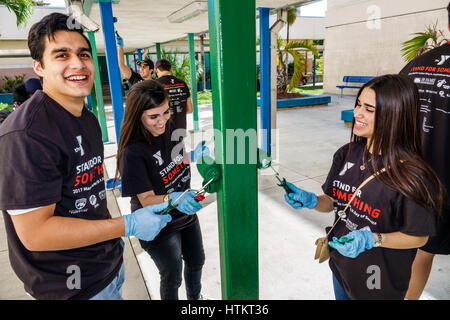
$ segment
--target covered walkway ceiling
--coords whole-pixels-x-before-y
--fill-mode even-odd
[[[208,31],[208,16],[207,12],[203,12],[196,16],[179,23],[173,23],[169,21],[168,17],[178,11],[188,6],[194,6],[196,2],[201,2],[207,9],[207,0],[196,1],[190,0],[122,0],[118,3],[113,2],[112,6],[114,15],[118,20],[115,26],[120,35],[124,38],[125,48],[125,52],[131,52],[139,48],[145,48],[153,46],[157,43],[164,43],[179,39],[185,39],[188,33],[192,33],[196,34],[203,33]],[[286,8],[290,6],[315,2],[318,0],[256,0],[256,7],[266,7],[276,9]],[[90,6],[87,13],[91,19],[101,25],[101,18],[98,4],[91,0],[85,0],[85,8]],[[102,32],[96,32],[96,41],[99,52],[104,52],[104,41]]]

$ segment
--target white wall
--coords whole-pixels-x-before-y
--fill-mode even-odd
[[[289,29],[289,39],[325,39],[325,17],[297,17],[297,18],[293,25]],[[284,39],[286,39],[286,34],[287,30],[286,26],[280,30],[279,35]],[[269,27],[273,25],[276,20],[276,15],[271,15],[269,18]],[[256,21],[256,32],[258,38],[259,36],[259,17]]]
[[[438,29],[444,30],[447,38],[449,37],[447,11],[448,0],[435,0],[431,1],[417,0],[328,0],[326,19],[325,45],[324,56],[324,91],[330,93],[337,93],[341,91],[335,87],[342,82],[342,77],[346,75],[362,75],[375,76],[390,73],[398,73],[406,63],[401,56],[401,43],[412,38],[414,33],[424,31],[426,26],[438,22]],[[344,94],[356,94],[357,90],[345,89]]]
[[[0,33],[1,35],[0,39],[9,40],[22,40],[27,39],[28,32],[32,25],[40,20],[45,16],[53,12],[57,12],[66,13],[65,8],[45,7],[34,7],[34,12],[31,18],[27,22],[24,28],[22,25],[19,29],[16,25],[16,16],[12,13],[4,6],[0,4]]]

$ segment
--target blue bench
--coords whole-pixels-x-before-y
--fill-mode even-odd
[[[345,122],[350,122],[350,124],[353,120],[353,109],[349,109],[351,110],[345,110],[341,111],[341,120],[343,120]]]
[[[358,85],[349,85],[349,83],[356,83],[363,84],[369,81],[375,77],[369,76],[344,76],[342,81],[346,84],[344,85],[339,85],[335,87],[340,88],[341,92],[341,98],[342,96],[344,87],[345,88],[350,88],[359,89],[363,86],[362,85],[356,86]]]

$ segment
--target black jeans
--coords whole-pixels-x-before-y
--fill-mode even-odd
[[[149,254],[155,263],[159,271],[161,279],[160,282],[160,290],[161,300],[178,300],[178,288],[181,286],[182,278],[183,259],[185,264],[184,271],[184,275],[187,298],[189,300],[195,300],[199,299],[201,288],[201,276],[205,258],[200,227],[198,218],[192,225],[179,231],[164,236],[156,240],[149,242],[144,248]]]

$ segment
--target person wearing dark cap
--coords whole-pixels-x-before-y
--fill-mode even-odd
[[[193,107],[188,86],[183,80],[179,79],[172,75],[172,67],[170,62],[165,59],[159,59],[155,65],[155,72],[158,78],[157,81],[163,85],[170,98],[170,102],[169,104],[173,121],[175,128],[184,130],[183,136],[186,136],[186,114],[193,112]]]
[[[124,55],[124,51],[123,47],[124,45],[123,38],[116,33],[116,40],[118,59],[118,63],[120,71],[125,78],[133,85],[144,80],[148,80],[152,79],[152,76],[154,68],[154,62],[150,59],[145,59],[137,62],[140,68],[138,73],[134,71],[129,67],[125,64]]]
[[[30,98],[37,90],[42,90],[42,86],[41,81],[37,78],[29,78],[25,83],[25,87],[26,91],[29,95]]]

